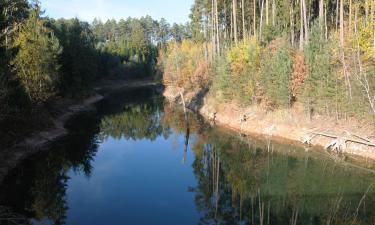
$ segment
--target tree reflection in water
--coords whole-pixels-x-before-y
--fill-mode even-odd
[[[257,141],[245,141],[235,135],[220,132],[214,129],[209,132],[208,141],[195,147],[196,157],[193,165],[198,184],[195,190],[197,206],[202,213],[201,224],[339,224],[374,224],[375,193],[374,178],[363,172],[336,164],[331,160],[316,153],[307,153],[300,149],[284,145],[274,145],[275,152],[267,151],[267,142]]]
[[[83,173],[88,177],[90,176],[92,169],[91,163],[95,156],[98,148],[98,144],[96,136],[99,130],[97,126],[96,117],[86,116],[80,119],[80,126],[72,132],[72,134],[55,143],[51,147],[52,151],[45,152],[37,155],[27,160],[13,171],[6,179],[1,187],[0,198],[0,204],[5,204],[19,213],[35,219],[39,221],[47,220],[53,222],[53,224],[65,224],[66,214],[68,207],[66,201],[66,194],[68,177],[67,172],[71,169],[77,173]]]
[[[217,128],[211,128],[197,115],[189,114],[187,122],[182,111],[164,102],[162,98],[147,93],[117,99],[104,103],[100,115],[84,116],[73,122],[71,135],[53,145],[50,151],[36,155],[14,170],[8,177],[0,189],[0,204],[5,204],[18,213],[37,220],[48,220],[55,224],[65,224],[68,207],[66,200],[67,183],[69,179],[67,175],[70,170],[90,176],[92,171],[92,162],[98,150],[98,144],[109,139],[142,140],[154,141],[161,136],[169,140],[172,134],[183,137],[184,141],[180,147],[186,161],[186,152],[192,150],[195,156],[192,166],[197,185],[189,190],[194,193],[195,203],[201,217],[198,224],[354,224],[375,224],[375,191],[374,176],[360,170],[338,164],[319,152],[313,151],[309,152],[287,145],[274,145],[269,149],[267,141],[245,139],[245,138]]]

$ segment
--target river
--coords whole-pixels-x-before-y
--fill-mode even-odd
[[[221,128],[210,127],[200,116],[189,113],[186,120],[182,111],[168,103],[152,89],[141,89],[136,91],[121,93],[101,102],[96,113],[81,115],[68,123],[69,135],[51,145],[50,150],[35,155],[14,169],[0,186],[0,224],[32,224],[113,225],[121,224],[144,225],[158,224],[165,225],[202,224],[304,224],[375,224],[375,173],[348,165],[320,150],[310,150],[283,144],[277,144],[267,140],[251,139]]]

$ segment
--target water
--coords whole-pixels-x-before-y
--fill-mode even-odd
[[[375,224],[375,174],[346,164],[321,151],[311,151],[291,146],[271,143],[266,140],[252,140],[222,129],[209,127],[198,115],[189,114],[187,124],[183,114],[149,89],[128,93],[124,93],[102,103],[99,112],[94,115],[83,115],[70,123],[71,135],[51,145],[51,150],[34,156],[15,169],[0,187],[0,224],[70,224],[74,225],[131,224],[137,225],[160,224],[164,225],[195,224]]]

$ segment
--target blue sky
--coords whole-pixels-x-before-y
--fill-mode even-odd
[[[188,21],[188,17],[193,0],[41,0],[42,8],[47,11],[45,15],[54,18],[70,18],[77,17],[82,20],[90,22],[95,18],[101,18],[103,21],[112,18],[117,19],[131,17],[139,17],[149,15],[155,19],[159,19],[163,17],[170,23],[184,23]]]

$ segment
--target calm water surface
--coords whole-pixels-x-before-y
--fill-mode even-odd
[[[83,115],[71,122],[68,126],[71,131],[69,136],[53,144],[50,151],[36,155],[15,169],[0,187],[0,224],[39,224],[106,225],[127,224],[142,225],[159,224],[163,225],[198,224],[375,224],[375,174],[346,164],[321,151],[308,151],[293,146],[274,144],[266,140],[252,140],[230,132],[209,126],[198,116],[190,114],[187,122],[180,111],[172,107],[150,89],[124,93],[102,103],[99,112],[94,115]]]

